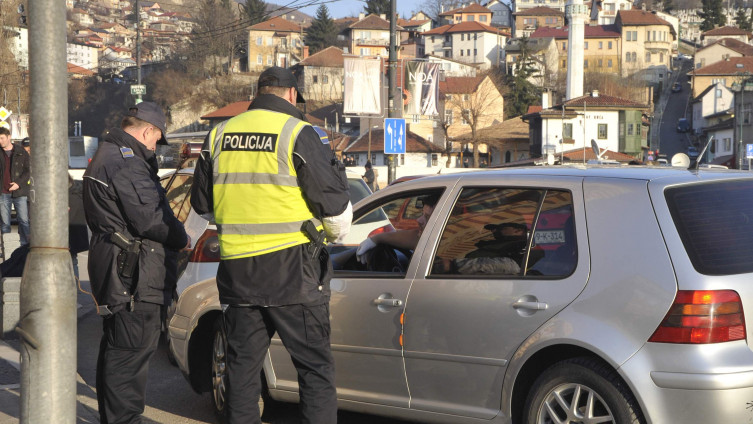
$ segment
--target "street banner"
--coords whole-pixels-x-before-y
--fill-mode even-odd
[[[434,116],[439,114],[437,108],[439,92],[438,88],[439,72],[439,64],[422,61],[410,61],[405,63],[405,70],[404,93],[407,97],[404,102],[405,106],[404,115],[415,115]]]
[[[344,57],[344,104],[343,111],[345,115],[382,115],[381,100],[382,60],[378,58]]]

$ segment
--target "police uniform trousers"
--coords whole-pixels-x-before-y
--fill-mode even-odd
[[[145,395],[149,360],[157,348],[161,330],[161,305],[136,301],[133,311],[122,309],[103,320],[104,333],[101,341],[97,365],[96,385],[101,424],[141,423],[145,404]]]
[[[296,305],[270,307],[248,306],[229,306],[224,313],[228,344],[227,355],[227,419],[229,424],[261,424],[258,400],[262,389],[260,375],[271,337],[277,333],[288,351],[297,370],[300,399],[299,406],[303,424],[335,424],[337,419],[337,403],[335,387],[334,362],[330,347],[329,304],[312,306]]]

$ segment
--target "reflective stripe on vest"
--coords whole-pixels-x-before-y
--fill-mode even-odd
[[[222,259],[249,257],[268,253],[310,242],[300,228],[304,222],[313,219],[299,186],[292,158],[296,137],[308,123],[282,113],[258,109],[246,112],[218,125],[212,132],[213,192],[215,219],[219,236]]]

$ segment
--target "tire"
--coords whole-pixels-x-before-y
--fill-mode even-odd
[[[221,423],[226,422],[227,405],[226,400],[227,378],[226,374],[227,348],[227,340],[224,328],[222,314],[214,322],[212,334],[211,377],[212,399],[215,412]]]
[[[525,424],[574,423],[582,423],[593,422],[619,424],[641,424],[645,422],[635,399],[627,386],[613,369],[602,362],[589,358],[582,357],[559,362],[544,371],[534,382],[525,404]],[[593,407],[587,408],[590,401]]]

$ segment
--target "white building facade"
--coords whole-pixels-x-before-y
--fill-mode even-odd
[[[67,62],[68,62],[86,69],[96,72],[99,64],[99,52],[96,47],[78,43],[67,42],[66,45],[66,52]]]

